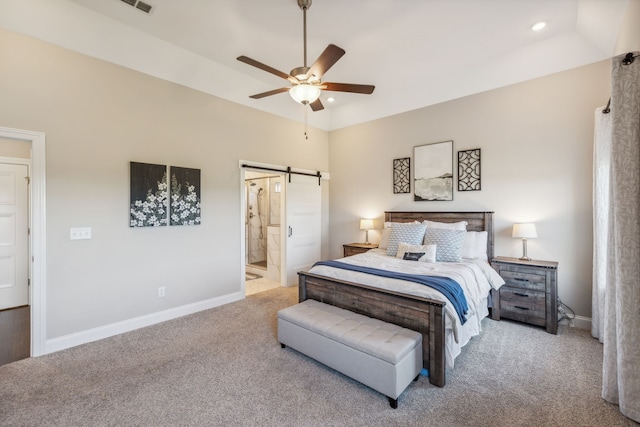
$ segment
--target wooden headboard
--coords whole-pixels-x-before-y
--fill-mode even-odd
[[[493,212],[395,212],[387,211],[385,214],[385,222],[409,222],[418,221],[420,222],[425,220],[449,223],[463,221],[468,222],[467,231],[488,231],[487,246],[487,252],[488,260],[491,261],[494,256],[494,240],[493,217]]]

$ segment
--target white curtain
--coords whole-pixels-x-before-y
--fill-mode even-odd
[[[593,290],[592,331],[604,344],[602,397],[609,402],[617,404],[624,415],[640,423],[640,58],[628,65],[622,65],[622,55],[612,59],[612,80],[610,130],[606,129],[606,118],[597,119],[596,126],[605,122],[604,127],[596,129],[594,189],[594,286]],[[607,150],[609,154],[608,166],[601,163],[606,163]],[[605,149],[608,143],[611,150]]]
[[[607,270],[607,249],[608,227],[610,155],[612,134],[611,123],[611,114],[603,112],[606,107],[600,107],[595,110],[593,190],[593,215],[594,219],[593,228],[593,278],[592,301],[592,316],[591,329],[592,335],[602,343],[604,342],[604,328],[605,290]]]

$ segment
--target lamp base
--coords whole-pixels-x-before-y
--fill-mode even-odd
[[[525,238],[522,239],[523,247],[523,256],[519,258],[520,260],[527,261],[531,261],[531,259],[527,254],[527,239]]]

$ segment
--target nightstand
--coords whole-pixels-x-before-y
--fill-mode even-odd
[[[352,243],[343,245],[344,257],[351,256],[356,254],[363,253],[371,249],[374,249],[378,247],[378,244],[356,243]]]
[[[506,282],[499,290],[499,303],[497,309],[497,318],[506,318],[531,324],[546,327],[546,331],[553,334],[557,334],[558,315],[557,290],[557,262],[533,260],[529,261],[506,257],[495,257],[491,262],[492,266]]]

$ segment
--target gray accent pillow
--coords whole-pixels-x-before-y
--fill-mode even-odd
[[[412,245],[421,245],[427,228],[426,225],[419,223],[394,223],[390,226],[391,230],[387,247],[387,255],[396,257],[398,249],[398,243],[403,242]]]
[[[462,262],[462,248],[466,234],[466,230],[455,230],[431,228],[427,228],[424,239],[425,244],[436,244],[436,262]]]

